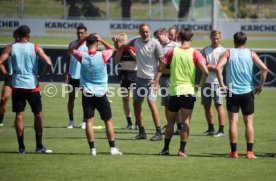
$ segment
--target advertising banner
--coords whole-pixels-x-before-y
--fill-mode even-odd
[[[11,36],[14,29],[23,24],[30,26],[32,36],[45,36],[56,37],[54,36],[64,37],[75,36],[76,28],[81,24],[87,26],[89,34],[95,32],[101,35],[102,37],[109,38],[116,34],[123,32],[127,33],[130,36],[138,36],[139,26],[142,23],[148,23],[153,31],[161,27],[167,28],[173,25],[177,26],[179,29],[188,27],[192,29],[197,39],[208,39],[209,33],[212,29],[211,21],[152,21],[154,20],[146,21],[136,21],[128,20],[130,21],[96,20],[81,20],[47,19],[29,19],[7,18],[0,18],[0,36]],[[251,40],[276,40],[276,21],[262,21],[258,22],[244,21],[225,21],[219,20],[217,29],[221,30],[224,39],[232,39],[234,33],[238,31],[243,31],[247,33]]]
[[[53,63],[53,66],[51,70],[48,74],[43,81],[48,82],[64,82],[64,74],[66,70],[67,54],[67,48],[65,47],[63,48],[57,48],[59,49],[51,48],[43,48],[45,52],[51,59]],[[270,87],[276,87],[276,52],[270,51],[272,52],[266,51],[257,51],[257,52],[261,59],[267,66],[269,70],[268,73],[266,81],[265,86]],[[108,61],[107,65],[108,77],[109,83],[119,83],[117,76],[121,69],[121,65],[119,64],[115,65],[115,64],[112,58]],[[256,86],[258,82],[261,74],[261,72],[255,65],[254,70],[254,82]],[[201,76],[200,71],[197,71],[196,80],[197,83],[199,83]],[[43,65],[42,61],[40,61],[39,68],[39,70],[42,70]],[[3,81],[4,79],[3,75],[0,76],[0,81]],[[0,54],[2,51],[2,47],[0,47]]]

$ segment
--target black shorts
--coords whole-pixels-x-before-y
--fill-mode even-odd
[[[170,96],[169,100],[168,109],[169,111],[174,112],[178,112],[180,109],[181,108],[192,110],[193,110],[194,106],[194,102],[196,101],[196,97],[193,95],[182,95],[178,96]]]
[[[79,88],[80,86],[80,79],[75,79],[69,78],[69,80],[68,84],[73,86],[73,88]]]
[[[230,112],[237,113],[239,112],[239,108],[241,108],[243,116],[244,115],[250,115],[254,113],[254,96],[253,92],[249,92],[249,93],[239,95],[233,94],[229,96],[229,94],[227,95],[226,100],[227,110]]]
[[[135,71],[131,71],[123,70],[119,73],[118,77],[120,82],[121,87],[123,87],[129,89],[131,86],[130,85],[136,82],[135,81],[135,80],[137,72]]]
[[[101,118],[101,119],[105,121],[111,118],[112,116],[112,114],[110,104],[108,99],[106,95],[99,97],[85,93],[85,96],[83,92],[82,99],[82,104],[84,116],[85,119],[89,119],[94,117],[95,108],[99,111]]]
[[[13,90],[12,93],[12,106],[13,112],[23,112],[25,108],[26,104],[26,101],[28,101],[28,102],[31,107],[33,113],[36,114],[42,111],[42,107],[41,96],[39,91],[37,92],[25,92]]]
[[[4,84],[4,86],[10,86],[11,88],[12,84],[12,80],[5,79]]]

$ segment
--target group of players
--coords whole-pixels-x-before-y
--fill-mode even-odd
[[[223,94],[225,94],[229,121],[229,134],[231,151],[227,157],[238,158],[237,147],[237,128],[239,107],[241,108],[246,129],[247,158],[256,158],[253,152],[254,134],[253,122],[254,110],[254,94],[258,94],[262,91],[268,69],[255,52],[244,47],[248,36],[243,32],[234,33],[234,48],[225,50],[220,44],[221,32],[217,30],[211,31],[210,35],[211,45],[203,49],[202,52],[190,47],[193,37],[193,31],[188,28],[178,31],[177,27],[163,28],[156,29],[152,38],[150,25],[144,23],[139,26],[139,36],[128,41],[127,34],[122,33],[112,38],[115,49],[95,33],[88,35],[86,26],[80,25],[77,29],[77,40],[70,43],[68,50],[69,57],[65,75],[65,81],[74,88],[69,94],[68,105],[69,122],[67,128],[74,128],[73,110],[75,94],[75,88],[81,87],[82,92],[83,122],[81,127],[85,129],[91,155],[96,156],[93,126],[95,108],[99,111],[101,119],[104,121],[111,155],[123,155],[115,146],[114,130],[112,123],[112,114],[109,101],[107,97],[108,79],[106,64],[112,56],[116,64],[121,62],[122,70],[119,75],[124,112],[127,120],[127,129],[139,128],[139,133],[131,139],[137,140],[148,139],[144,126],[144,119],[142,109],[142,102],[146,96],[156,129],[156,132],[150,141],[163,141],[159,113],[156,103],[158,84],[161,91],[162,106],[164,106],[167,123],[165,130],[164,146],[159,155],[169,155],[169,145],[173,134],[180,134],[180,146],[177,156],[186,157],[185,149],[189,136],[190,121],[196,98],[195,94],[196,90],[201,91],[201,102],[205,110],[205,114],[208,124],[208,130],[201,135],[224,136],[224,121]],[[42,145],[42,119],[41,98],[39,92],[39,82],[46,74],[52,65],[50,60],[39,46],[28,42],[30,34],[29,26],[21,25],[13,37],[17,37],[14,44],[8,46],[4,49],[0,58],[1,71],[11,83],[12,92],[13,110],[16,114],[16,129],[19,146],[19,153],[25,153],[23,120],[26,101],[28,101],[34,114],[37,146],[36,153],[48,153],[53,152]],[[253,67],[254,63],[262,70],[259,85],[254,88],[253,81]],[[214,126],[214,117],[211,104],[213,99],[218,113],[219,129],[215,133]],[[136,123],[132,123],[129,101],[129,92],[133,90],[133,104]],[[38,57],[47,64],[39,76],[37,70],[37,61]],[[195,85],[195,75],[197,67],[203,72],[199,85]],[[7,59],[10,64],[9,73],[2,65]],[[222,74],[223,66],[226,70],[226,85],[224,85]],[[106,50],[98,51],[98,42],[104,46]],[[4,115],[5,109],[0,108],[0,118]],[[174,133],[174,125],[177,121],[177,129]],[[130,89],[134,83],[136,88]]]

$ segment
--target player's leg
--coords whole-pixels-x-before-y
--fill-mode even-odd
[[[165,107],[164,108],[164,110],[166,121],[166,125],[162,127],[164,133],[165,133],[165,129],[168,122],[168,110],[169,94],[169,77],[163,76],[162,75],[159,81],[159,85],[161,96],[161,106]]]
[[[179,97],[175,96],[170,96],[168,107],[168,121],[167,126],[165,131],[164,146],[160,153],[158,154],[163,155],[169,155],[169,147],[172,136],[173,135],[174,125],[176,118],[177,115],[180,109]]]
[[[24,112],[16,112],[15,122],[15,126],[17,137],[19,148],[19,152],[20,154],[24,154],[25,153],[24,136]]]
[[[220,137],[224,136],[224,130],[225,116],[225,112],[223,106],[223,95],[221,94],[219,85],[215,84],[213,89],[214,93],[214,101],[218,116],[219,127],[218,132],[215,133],[214,137]]]
[[[16,131],[19,148],[19,152],[20,154],[24,154],[25,153],[24,136],[24,111],[26,104],[25,95],[24,95],[25,93],[17,91],[13,91],[12,94],[12,106],[13,112],[15,112],[16,113],[15,118],[15,129]]]
[[[215,131],[214,126],[214,117],[213,113],[212,106],[211,104],[206,104],[204,105],[205,117],[207,121],[208,127],[207,132],[206,130],[203,134],[202,132],[202,135],[207,136],[214,135]]]
[[[189,136],[190,124],[191,117],[193,109],[186,109],[182,108],[181,110],[181,114],[182,128],[180,135],[180,146],[179,150],[178,155],[182,157],[186,157],[185,148],[188,141]]]
[[[52,150],[47,149],[43,146],[42,142],[43,130],[43,121],[42,104],[40,92],[29,92],[27,93],[26,94],[26,98],[30,105],[33,113],[34,115],[34,127],[36,139],[36,148],[35,152],[38,153],[52,153]]]
[[[68,100],[67,107],[68,112],[69,120],[67,128],[73,128],[74,126],[74,113],[73,113],[75,97],[76,91],[76,87],[77,87],[79,86],[75,84],[77,84],[77,80],[75,79],[73,79],[69,78],[68,88],[69,90]]]
[[[3,126],[3,121],[5,112],[6,112],[8,99],[10,98],[12,91],[11,86],[7,85],[6,84],[5,82],[4,85],[2,89],[1,99],[0,106],[0,127]]]
[[[108,140],[108,141],[110,148],[110,154],[113,155],[122,155],[122,152],[119,151],[118,148],[117,149],[115,145],[114,130],[112,121],[111,117],[110,119],[108,119],[104,121],[105,123],[106,129],[106,133]]]
[[[204,107],[205,115],[205,117],[207,121],[208,127],[207,131],[204,132],[200,135],[207,136],[214,135],[215,132],[214,127],[214,117],[212,107],[212,95],[211,84],[206,83],[204,86],[204,87],[201,92],[201,103]]]
[[[245,126],[245,135],[247,146],[247,152],[246,157],[250,159],[254,158],[258,158],[254,155],[253,149],[254,139],[254,129],[253,125],[254,111],[254,96],[252,92],[243,95],[242,101],[241,108],[243,114],[243,118]]]
[[[96,156],[96,151],[94,143],[94,130],[93,128],[94,118],[87,118],[89,119],[85,119],[86,127],[86,135],[88,143],[90,149],[90,153],[92,156]]]
[[[182,128],[180,136],[180,146],[178,154],[178,156],[182,157],[186,157],[185,148],[188,141],[189,136],[190,124],[192,113],[194,107],[194,103],[196,100],[197,99],[193,96],[189,95],[190,96],[184,95],[185,96],[181,97],[181,114]]]
[[[215,105],[217,112],[218,116],[219,128],[217,132],[215,133],[214,137],[220,137],[224,136],[224,130],[225,118],[225,114],[224,109],[222,104],[215,104]]]
[[[238,113],[228,111],[229,127],[229,138],[231,151],[229,155],[228,156],[228,157],[237,158],[238,158],[237,151],[238,132]]]
[[[154,89],[151,85],[148,90],[149,92],[147,101],[150,109],[153,120],[155,125],[156,131],[155,135],[149,140],[154,141],[161,141],[162,139],[162,134],[161,130],[160,121],[159,113],[156,102],[157,96],[157,90],[154,90]]]
[[[228,94],[226,98],[226,105],[228,113],[229,127],[229,139],[231,151],[227,157],[232,158],[238,158],[237,148],[238,132],[238,128],[237,130],[238,124],[238,116],[240,104],[239,103],[239,99],[240,99],[239,95],[232,94]]]
[[[165,132],[164,145],[164,146],[160,153],[158,154],[163,155],[169,155],[169,147],[171,139],[173,135],[175,120],[176,120],[176,116],[178,112],[179,111],[175,112],[168,111],[168,121]]]
[[[121,93],[123,105],[124,112],[127,122],[126,130],[127,129],[132,129],[132,124],[133,126],[132,122],[131,117],[132,119],[131,114],[131,112],[129,104],[129,91],[131,90],[127,89],[130,87],[128,83],[126,82],[122,82],[121,85]]]
[[[176,118],[177,128],[175,132],[174,131],[174,135],[180,135],[182,127],[181,118],[181,112],[180,110],[177,114]]]
[[[115,142],[114,129],[112,121],[112,114],[110,104],[106,95],[102,96],[104,97],[96,97],[95,100],[96,100],[95,103],[96,107],[100,114],[102,120],[104,121],[106,130],[106,134],[110,148],[110,154],[113,155],[122,155],[122,154],[115,146]]]
[[[245,115],[243,116],[245,127],[245,136],[247,144],[247,158],[251,158],[255,157],[253,153],[254,136],[254,132],[253,121],[254,114],[250,114],[252,115]]]
[[[144,123],[144,119],[142,109],[142,104],[144,99],[146,95],[145,89],[146,90],[145,84],[147,83],[145,80],[138,77],[136,79],[136,86],[134,90],[133,91],[133,103],[135,118],[138,124],[139,128],[139,133],[135,137],[131,138],[136,140],[143,139],[147,139],[146,133],[145,132]]]
[[[162,134],[160,125],[160,121],[159,112],[157,107],[156,102],[155,100],[148,100],[148,105],[150,109],[155,126],[156,130],[156,131],[155,135],[151,138],[151,141],[157,141],[162,140]]]
[[[94,121],[95,101],[93,95],[88,94],[86,93],[82,93],[82,105],[84,118],[86,125],[86,136],[90,151],[90,153],[92,156],[96,156],[96,151],[94,143],[94,132],[93,125]]]
[[[135,101],[133,103],[135,118],[138,125],[139,132],[135,137],[131,138],[137,140],[142,139],[147,139],[147,137],[144,126],[144,118],[142,110],[142,102],[138,101],[133,100]]]

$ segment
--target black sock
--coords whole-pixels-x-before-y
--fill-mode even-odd
[[[181,141],[180,143],[180,147],[179,151],[180,151],[184,152],[185,148],[187,142],[185,141]]]
[[[163,150],[169,150],[169,146],[171,139],[166,139],[165,137],[164,142],[164,146]]]
[[[42,135],[36,135],[36,147],[38,148],[42,148],[43,147],[42,142]]]
[[[131,117],[127,117],[126,120],[127,118],[128,125],[132,125]]]
[[[95,148],[94,145],[94,141],[88,141],[89,147],[90,149]]]
[[[237,150],[237,143],[230,143],[231,151],[232,152],[238,151]]]
[[[73,118],[73,114],[69,114],[69,118],[71,122],[72,121],[75,120]]]
[[[22,135],[23,136],[18,136],[17,138],[18,140],[19,148],[25,148],[24,143],[24,136]]]
[[[145,135],[145,131],[144,127],[139,127],[139,134],[144,135]]]
[[[110,148],[116,147],[115,146],[115,141],[113,140],[114,141],[109,141],[109,144]]]
[[[181,123],[177,123],[177,130],[181,130],[182,128],[182,124]]]
[[[214,131],[214,125],[212,124],[208,124],[208,131],[211,131],[209,132]]]
[[[218,132],[223,133],[224,133],[224,125],[219,125],[219,129]]]
[[[161,134],[162,134],[161,131],[161,127],[156,127],[156,133]]]
[[[247,151],[252,151],[253,149],[253,143],[247,143]]]
[[[0,115],[0,124],[4,122],[3,121],[4,115]]]

